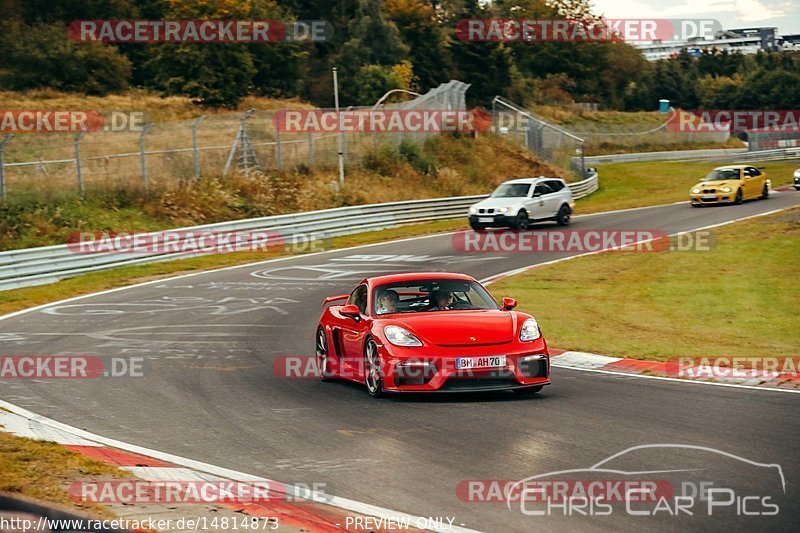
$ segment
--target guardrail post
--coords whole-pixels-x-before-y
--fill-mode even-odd
[[[314,165],[314,149],[313,132],[309,129],[308,136],[308,154],[309,165],[312,166]]]
[[[7,201],[7,191],[5,178],[4,163],[4,155],[5,147],[9,141],[13,138],[13,134],[6,134],[0,142],[0,197],[4,203]]]
[[[148,189],[148,179],[146,162],[145,145],[145,135],[149,132],[153,125],[152,123],[148,123],[144,125],[144,126],[140,134],[140,152],[141,168],[144,190],[147,191]]]
[[[76,134],[74,147],[75,151],[75,155],[76,169],[78,184],[79,193],[82,198],[85,195],[84,184],[80,158],[80,146],[82,138],[86,135],[86,131],[82,131]]]
[[[202,115],[195,120],[192,128],[193,148],[194,174],[195,178],[199,178],[200,174],[200,170],[199,149],[197,135],[199,126],[203,121],[207,115]]]
[[[281,140],[280,131],[280,126],[276,130],[276,161],[278,169],[282,169],[283,165],[283,156]]]

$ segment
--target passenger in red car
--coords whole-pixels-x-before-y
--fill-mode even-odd
[[[399,300],[399,295],[396,291],[389,289],[383,291],[379,297],[378,304],[378,314],[383,314],[396,313]]]

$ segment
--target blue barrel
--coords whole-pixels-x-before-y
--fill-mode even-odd
[[[659,112],[664,113],[668,113],[669,111],[670,105],[670,101],[666,99],[660,99],[659,102]]]

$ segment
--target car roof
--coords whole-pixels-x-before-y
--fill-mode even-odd
[[[541,176],[537,177],[517,178],[509,180],[502,183],[514,183],[533,184],[541,180],[559,180],[564,181],[560,178],[554,177]]]
[[[392,283],[420,280],[433,280],[446,279],[457,280],[474,281],[474,278],[465,274],[440,272],[418,272],[416,273],[406,273],[377,276],[364,279],[361,283],[366,283],[372,286],[377,286]]]
[[[743,164],[738,164],[734,165],[725,165],[717,167],[713,170],[730,169],[740,169],[749,167],[753,167],[753,165]]]

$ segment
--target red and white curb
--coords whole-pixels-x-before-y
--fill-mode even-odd
[[[176,481],[181,482],[226,480],[247,483],[268,483],[270,487],[279,487],[288,496],[287,501],[270,499],[267,503],[222,502],[218,505],[249,515],[260,517],[278,517],[281,526],[287,525],[305,531],[328,533],[347,531],[368,531],[377,533],[397,529],[397,523],[409,523],[408,531],[422,530],[452,533],[478,533],[460,525],[444,523],[440,528],[428,517],[421,517],[281,483],[268,479],[106,438],[47,418],[10,403],[0,400],[0,430],[31,439],[54,442],[91,458],[111,464],[144,481]],[[371,517],[370,528],[346,527],[347,516]]]
[[[800,392],[800,373],[757,370],[738,370],[730,375],[722,375],[719,367],[703,364],[682,368],[680,374],[676,375],[676,363],[613,357],[592,353],[551,349],[552,366],[580,370],[598,371],[617,374],[626,374],[684,381],[694,381],[703,383],[732,385]]]

